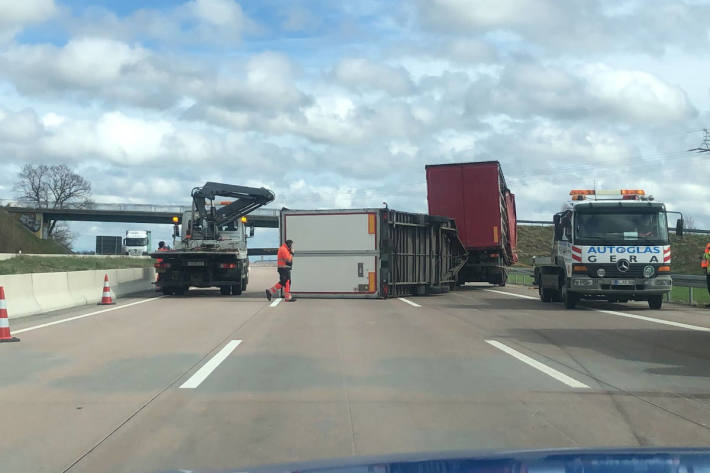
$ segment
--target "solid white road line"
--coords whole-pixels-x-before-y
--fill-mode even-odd
[[[282,300],[282,298],[276,298],[270,305],[270,307],[276,307]]]
[[[568,376],[563,373],[540,362],[502,343],[495,340],[485,340],[485,342],[512,356],[534,368],[563,383],[573,388],[588,389],[591,387],[575,379]]]
[[[404,302],[414,307],[420,307],[422,306],[409,300],[405,298],[400,297],[399,300]]]
[[[17,330],[11,331],[15,334],[18,334],[55,325],[64,323],[84,318],[99,315],[108,312],[122,309],[128,307],[152,301],[165,297],[163,296],[156,297],[116,306],[109,308],[85,314],[46,323]]]
[[[197,371],[184,383],[180,387],[180,389],[192,389],[196,388],[218,367],[220,363],[224,361],[235,348],[241,344],[242,340],[231,340],[214,356]]]
[[[621,312],[598,309],[592,309],[594,311],[617,316],[630,318],[647,321],[649,322],[666,325],[698,331],[710,332],[710,328],[676,322],[655,318]]]
[[[538,300],[540,298],[515,293],[496,290],[490,289],[485,289],[486,291],[500,294],[513,296],[515,297],[534,300]]]
[[[610,315],[615,315],[615,316],[631,318],[644,321],[687,329],[697,331],[710,332],[710,328],[666,320],[623,312],[599,309],[588,307],[582,308]],[[486,289],[486,291],[528,299],[538,300],[539,298],[508,292],[489,289]]]

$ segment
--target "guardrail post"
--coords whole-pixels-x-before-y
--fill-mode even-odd
[[[693,288],[691,287],[689,287],[689,305],[693,305]]]
[[[670,291],[666,293],[666,302],[670,302],[671,300],[671,293]]]

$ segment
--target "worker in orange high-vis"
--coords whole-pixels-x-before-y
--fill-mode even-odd
[[[279,282],[271,288],[266,290],[266,296],[269,301],[276,295],[278,290],[284,288],[284,297],[286,301],[293,301],[293,298],[290,293],[291,275],[293,256],[293,240],[286,240],[284,244],[279,249],[277,255],[277,268],[279,275]]]
[[[164,241],[160,241],[158,245],[158,247],[157,251],[162,252],[169,251]],[[156,282],[157,283],[161,282],[160,281],[160,277],[161,277],[160,273],[157,273]],[[162,290],[156,286],[156,292],[160,292]]]
[[[706,278],[706,283],[708,292],[710,295],[710,243],[707,243],[701,262],[701,267],[705,270]],[[709,303],[706,307],[710,307]]]

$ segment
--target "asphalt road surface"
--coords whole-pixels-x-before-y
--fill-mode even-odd
[[[220,296],[217,290],[193,290],[186,297],[157,297],[156,293],[121,300],[107,312],[95,306],[10,321],[20,343],[0,344],[0,472],[152,472],[181,469],[233,469],[280,462],[417,451],[602,446],[710,446],[710,311],[671,305],[654,312],[642,304],[591,304],[571,312],[558,303],[543,304],[528,288],[469,287],[440,296],[382,300],[302,300],[269,305],[262,290],[277,280],[275,268],[252,268],[250,287],[242,296]]]

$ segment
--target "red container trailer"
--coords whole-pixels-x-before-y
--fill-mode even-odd
[[[469,281],[485,281],[495,284],[504,285],[507,278],[506,267],[517,261],[516,246],[516,222],[515,197],[507,187],[499,162],[495,161],[431,165],[426,165],[429,213],[454,218],[460,238],[468,252],[468,261],[459,274],[457,283],[462,284]]]

